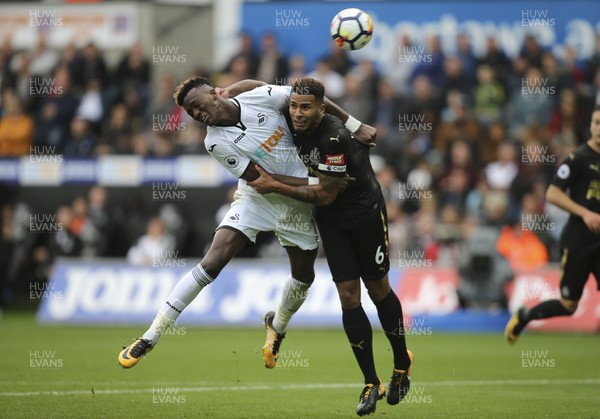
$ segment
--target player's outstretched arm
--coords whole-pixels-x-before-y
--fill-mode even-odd
[[[600,214],[594,212],[577,203],[570,198],[568,194],[555,185],[549,185],[546,195],[547,201],[572,214],[581,217],[590,230],[595,233],[600,233]]]
[[[233,84],[225,88],[215,88],[216,92],[222,97],[226,99],[230,97],[234,97],[242,93],[250,91],[256,88],[268,84],[261,81],[249,79],[244,79]]]
[[[299,201],[320,206],[328,206],[332,204],[340,191],[344,190],[348,183],[354,180],[353,178],[341,178],[323,175],[319,174],[319,184],[315,185],[293,186],[282,183],[273,178],[270,174],[266,172],[259,166],[255,167],[260,175],[256,180],[249,182],[249,185],[255,188],[260,194],[277,193]]]
[[[349,131],[353,134],[356,139],[366,145],[373,147],[375,146],[376,134],[376,129],[370,125],[364,124],[354,118],[343,109],[325,96],[324,100],[326,107],[326,112],[339,118],[344,124]]]

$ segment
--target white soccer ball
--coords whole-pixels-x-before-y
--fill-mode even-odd
[[[356,8],[350,8],[340,11],[333,19],[331,25],[331,35],[337,45],[346,50],[357,50],[362,48],[371,41],[373,30],[373,25],[371,17],[365,12]]]

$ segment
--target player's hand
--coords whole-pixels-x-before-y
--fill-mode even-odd
[[[357,180],[355,179],[357,178],[351,177],[346,173],[344,177],[342,179],[341,177],[341,182],[339,186],[338,193],[338,194],[344,191]]]
[[[228,99],[229,97],[229,91],[225,88],[215,87],[215,92],[216,92],[218,96],[222,97],[224,99]]]
[[[377,130],[373,127],[369,125],[365,124],[361,124],[359,128],[353,135],[357,140],[366,145],[370,147],[375,147],[376,143],[376,138]]]
[[[596,213],[592,211],[588,211],[583,215],[583,220],[588,228],[594,233],[599,234],[600,232],[600,214]]]
[[[258,178],[248,183],[248,185],[254,188],[258,193],[262,194],[266,194],[274,192],[277,183],[263,168],[256,164],[255,168],[259,175]]]

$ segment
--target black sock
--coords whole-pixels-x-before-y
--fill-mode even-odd
[[[353,352],[365,379],[365,384],[373,384],[377,385],[380,383],[375,370],[372,346],[372,331],[371,324],[361,304],[357,307],[349,310],[343,310],[343,315],[342,317],[344,329],[352,348]]]
[[[387,296],[375,304],[382,327],[391,345],[394,356],[394,368],[406,371],[410,366],[410,358],[408,357],[405,338],[405,331],[403,321],[403,316],[401,304],[396,294],[391,290]]]
[[[543,302],[532,308],[528,310],[525,320],[528,324],[529,321],[548,318],[560,316],[567,316],[572,314],[561,304],[559,300],[549,300]]]

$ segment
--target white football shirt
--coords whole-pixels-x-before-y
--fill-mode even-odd
[[[271,173],[299,177],[308,177],[308,173],[304,164],[300,160],[285,118],[280,110],[289,103],[291,87],[287,86],[265,85],[230,99],[240,106],[240,123],[234,126],[223,127],[219,126],[208,126],[205,141],[205,146],[210,155],[236,177],[242,176],[248,165],[252,161]],[[257,193],[242,180],[238,184],[238,190]]]

